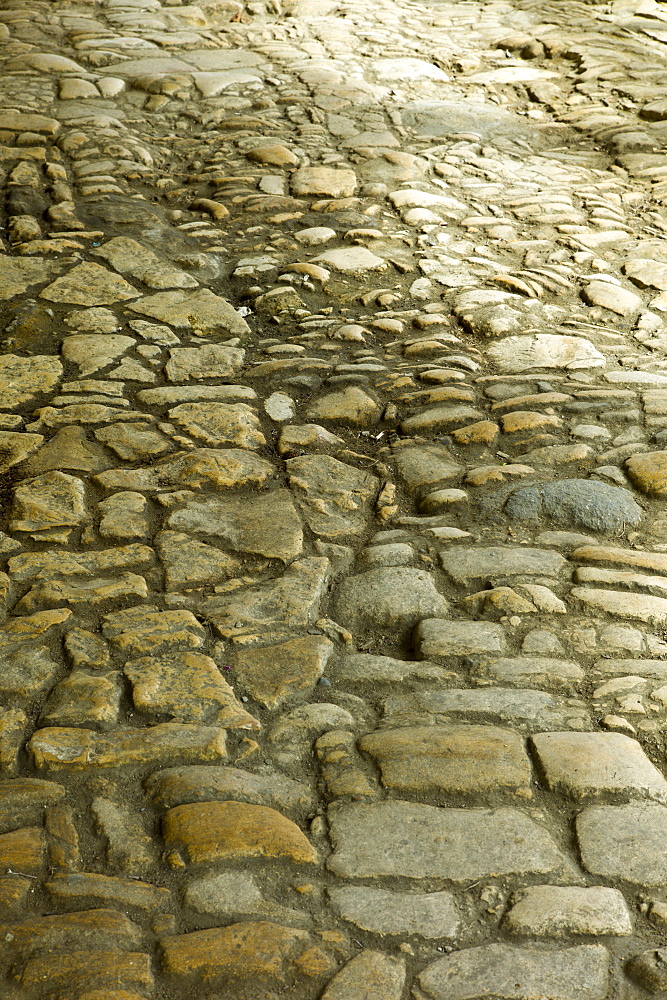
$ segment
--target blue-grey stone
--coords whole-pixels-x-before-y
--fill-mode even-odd
[[[567,479],[552,482],[518,486],[508,494],[504,491],[503,511],[508,517],[518,520],[537,520],[541,518],[558,524],[575,525],[602,532],[617,532],[638,525],[643,515],[642,509],[628,490],[593,480]]]

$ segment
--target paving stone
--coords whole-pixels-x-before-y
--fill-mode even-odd
[[[10,780],[0,780],[0,832],[7,832],[18,824],[23,826],[36,825],[41,822],[44,809],[48,806],[61,801],[65,794],[65,788],[58,783],[36,778],[15,778]]]
[[[66,906],[80,907],[88,905],[122,908],[127,907],[150,911],[159,910],[170,904],[171,894],[168,889],[138,880],[121,878],[94,873],[76,872],[56,875],[43,885],[50,897],[59,904]]]
[[[594,347],[591,342],[583,338],[549,334],[538,334],[533,336],[514,336],[506,337],[498,343],[494,343],[488,350],[488,355],[499,367],[502,372],[521,372],[536,369],[563,368],[567,370],[575,370],[603,367],[605,363],[604,355]]]
[[[452,794],[484,795],[494,791],[516,794],[526,798],[530,798],[531,768],[521,738],[513,732],[492,726],[450,724],[437,726],[385,729],[366,735],[359,740],[359,748],[373,757],[381,771],[384,787],[419,795]]]
[[[581,526],[592,530],[616,533],[639,524],[643,515],[642,509],[634,500],[629,491],[591,480],[565,479],[557,482],[513,487],[508,491],[500,491],[497,498],[504,515],[517,520],[535,520],[544,519],[556,524]]]
[[[109,426],[98,429],[94,432],[95,438],[110,449],[122,459],[129,461],[149,460],[154,456],[162,455],[175,449],[173,443],[164,435],[149,424],[137,423],[127,423],[119,421]],[[107,462],[105,468],[112,464]]]
[[[334,198],[346,198],[354,195],[357,185],[357,179],[353,170],[318,166],[300,168],[292,174],[290,182],[292,192],[298,197],[306,195],[322,195]]]
[[[282,643],[268,646],[260,646],[238,651],[235,656],[235,675],[244,690],[256,701],[268,708],[275,709],[299,696],[303,696],[310,692],[323,674],[335,646],[324,636],[299,636]]]
[[[500,580],[517,576],[536,576],[557,577],[567,563],[560,554],[552,550],[513,546],[483,547],[459,547],[449,550],[441,550],[440,555],[441,564],[450,577],[457,583],[466,584],[476,580]]]
[[[633,484],[642,492],[650,496],[663,496],[667,491],[667,452],[659,451],[632,455],[625,463],[628,475]]]
[[[215,294],[206,287],[195,292],[188,292],[180,290],[161,292],[142,298],[131,305],[131,310],[180,329],[187,329],[199,334],[220,331],[232,336],[245,337],[250,331],[247,323],[227,300]],[[205,350],[218,347],[221,345],[206,345]],[[236,348],[221,348],[227,352]],[[193,352],[197,349],[185,349]]]
[[[176,860],[172,862],[174,867],[181,866],[187,861],[196,864],[227,860],[240,860],[254,857],[269,858],[284,858],[298,864],[317,863],[318,854],[296,824],[275,810],[268,807],[231,801],[179,805],[168,810],[163,821],[163,835],[167,846]]]
[[[0,390],[3,410],[11,410],[30,402],[51,391],[58,385],[63,373],[63,366],[57,357],[36,355],[25,357],[6,353],[0,360]]]
[[[0,835],[0,866],[6,871],[10,870],[35,876],[43,867],[46,860],[46,838],[43,830],[36,827],[24,827]]]
[[[651,886],[667,884],[667,865],[665,861],[665,846],[667,835],[667,810],[664,806],[652,803],[613,806],[593,805],[586,808],[578,815],[576,822],[577,837],[583,865],[590,873],[609,878],[618,878],[635,884]]]
[[[427,683],[441,684],[448,676],[448,672],[430,661],[405,661],[386,656],[358,653],[337,657],[332,665],[331,674],[334,679],[345,686],[364,687],[374,691],[379,689],[390,690],[394,684],[398,684],[403,688],[421,687]]]
[[[118,675],[107,675],[103,677],[87,674],[82,671],[74,671],[58,683],[49,696],[40,716],[40,723],[45,726],[52,725],[58,726],[85,725],[93,728],[108,729],[117,723],[120,710],[121,689],[118,683]]]
[[[530,656],[517,656],[482,661],[477,671],[480,677],[488,678],[500,684],[515,685],[519,687],[560,688],[568,689],[584,680],[586,672],[580,665],[572,661],[548,657]]]
[[[270,807],[281,812],[302,813],[311,809],[313,800],[310,789],[301,783],[273,772],[256,773],[228,766],[205,765],[195,766],[167,768],[155,772],[145,781],[145,788],[157,808],[167,808],[193,802],[208,802],[214,800],[234,800]]]
[[[38,612],[32,615],[13,619],[0,627],[0,650],[7,650],[20,644],[21,646],[32,641],[52,635],[52,629],[56,629],[70,619],[72,612],[66,609]]]
[[[415,631],[415,645],[423,656],[436,659],[440,657],[498,653],[504,652],[506,642],[504,630],[501,625],[483,622],[465,621],[448,621],[436,618],[422,620]]]
[[[350,577],[339,584],[335,593],[332,611],[336,621],[356,634],[375,629],[386,630],[394,636],[407,637],[416,624],[423,618],[448,615],[448,602],[436,589],[433,577],[427,571],[403,567],[387,567],[372,570]]]
[[[227,872],[207,876],[189,882],[184,896],[185,904],[196,912],[219,918],[249,919],[249,918],[270,920],[293,926],[308,926],[308,918],[305,913],[279,904],[265,898],[250,875],[239,872]]]
[[[364,529],[370,516],[370,504],[380,487],[379,480],[371,473],[350,466],[328,456],[308,455],[290,459],[285,463],[290,485],[298,504],[309,527],[315,534],[334,539],[344,536],[360,534]]]
[[[543,828],[520,811],[512,808],[486,809],[443,809],[432,806],[398,801],[332,807],[329,818],[334,851],[326,863],[333,873],[345,878],[372,878],[389,875],[414,879],[439,878],[460,882],[514,873],[552,874],[556,878],[569,869],[569,863]],[[447,844],[447,851],[443,853],[442,844]]]
[[[332,420],[338,423],[365,426],[376,424],[380,416],[380,408],[375,400],[360,388],[353,386],[349,386],[321,397],[310,403],[305,412],[307,417],[314,420]]]
[[[654,624],[661,624],[667,620],[667,599],[639,594],[634,594],[627,591],[616,591],[600,589],[589,587],[573,587],[570,592],[571,597],[581,602],[587,607],[621,617],[629,618]]]
[[[650,761],[636,741],[619,733],[545,733],[532,736],[531,741],[550,790],[576,798],[610,794],[654,799],[664,803],[667,796],[667,781]]]
[[[461,473],[462,468],[446,448],[438,444],[417,445],[408,442],[395,446],[393,451],[399,476],[405,481],[407,486],[413,489],[433,485],[437,483],[458,478]]]
[[[289,562],[301,554],[303,547],[303,533],[301,521],[288,490],[276,489],[263,496],[228,500],[208,499],[188,502],[184,508],[170,515],[168,522],[170,527],[208,536],[228,544],[235,549]]]
[[[47,947],[52,953],[87,944],[92,950],[106,946],[127,949],[141,945],[142,929],[126,916],[111,909],[99,909],[37,917],[32,916],[20,923],[9,924],[11,939],[5,945],[6,950],[13,956],[26,959]]]
[[[101,257],[109,263],[119,274],[127,275],[140,281],[152,288],[197,288],[198,282],[185,272],[162,260],[153,251],[131,238],[120,236],[109,240],[93,252],[94,256]]]
[[[85,523],[89,517],[85,504],[85,487],[81,480],[68,474],[55,471],[49,472],[21,484],[15,489],[10,530],[26,532],[36,539],[65,542],[69,539],[72,529]]]
[[[161,723],[150,728],[117,730],[107,734],[98,734],[89,730],[68,728],[40,728],[30,740],[29,748],[37,768],[47,770],[84,770],[91,766],[104,768],[173,762],[177,759],[191,762],[223,759],[226,755],[224,729],[193,724]]]
[[[162,531],[155,538],[156,548],[165,568],[165,581],[167,590],[181,590],[212,583],[216,583],[236,575],[240,567],[239,560],[212,545],[199,542],[184,533],[172,531]]]
[[[53,262],[40,257],[28,259],[18,259],[5,255],[0,255],[0,299],[5,300],[24,294],[30,286],[46,283],[55,274],[61,269]]]
[[[589,730],[592,726],[590,718],[582,703],[569,705],[563,700],[544,691],[495,687],[491,686],[477,689],[450,688],[444,690],[417,692],[408,695],[396,694],[384,699],[384,711],[389,721],[401,722],[406,719],[410,722],[421,721],[438,722],[447,721],[452,718],[471,718],[493,723],[508,723],[521,730],[535,731],[568,729]]]
[[[32,698],[50,689],[61,669],[47,646],[38,646],[27,642],[14,649],[10,648],[0,653],[2,665],[2,674],[0,678],[0,694],[14,702]]]
[[[28,592],[15,606],[15,610],[20,614],[55,606],[75,606],[80,605],[101,606],[121,600],[148,597],[148,589],[145,579],[141,576],[131,573],[119,573],[114,579],[97,578],[79,583],[67,581],[37,581]]]
[[[193,384],[195,385],[166,386],[150,389],[142,389],[137,394],[137,400],[144,405],[164,408],[177,404],[198,401],[229,401],[238,399],[253,400],[258,396],[255,391],[249,387],[235,384],[227,385],[223,384],[217,385]],[[192,369],[196,372],[200,366]],[[224,360],[220,364],[227,364]]]
[[[50,471],[100,472],[108,468],[113,464],[105,450],[93,441],[89,441],[83,428],[71,425],[60,428],[54,436],[37,450],[24,464],[22,470],[27,477],[35,476]]]
[[[139,297],[140,292],[124,279],[96,263],[83,262],[49,285],[40,293],[40,297],[51,302],[85,306],[98,306],[128,301]]]
[[[667,290],[667,264],[656,260],[637,258],[630,258],[623,266],[623,272],[640,288],[651,288],[661,290]]]
[[[528,887],[520,891],[506,917],[505,924],[510,931],[517,934],[560,938],[573,934],[627,936],[633,933],[632,917],[622,893],[616,889],[596,886],[588,888],[543,885]]]
[[[522,1000],[539,995],[560,1000],[602,1000],[607,994],[609,982],[609,951],[600,945],[581,945],[568,948],[543,950],[532,947],[520,947],[503,944],[492,944],[463,950],[438,960],[427,967],[417,977],[419,986],[429,1000],[471,1000],[478,997],[501,996],[510,1000]]]
[[[626,964],[625,969],[627,975],[644,989],[650,992],[663,992],[667,984],[667,979],[665,965],[667,954],[664,947],[645,951],[632,957]]]
[[[638,549],[627,549],[604,545],[587,544],[578,547],[572,551],[571,558],[588,562],[626,565],[648,569],[663,574],[667,574],[667,556],[659,552],[654,552]]]
[[[246,981],[256,987],[257,981],[285,985],[298,973],[308,976],[307,956],[312,947],[312,939],[306,931],[282,926],[268,921],[245,921],[218,928],[203,930],[161,938],[160,943],[164,970],[170,975],[186,981],[237,983]],[[319,972],[333,972],[331,962],[325,960]]]
[[[144,606],[111,613],[103,617],[102,632],[116,650],[125,656],[139,656],[161,652],[167,649],[198,649],[204,644],[204,629],[192,612],[185,610],[163,611],[154,606]]]
[[[149,955],[139,952],[85,949],[72,951],[55,957],[50,955],[35,956],[26,962],[21,977],[21,985],[27,990],[41,985],[47,980],[53,997],[55,989],[68,989],[74,981],[78,987],[95,986],[106,983],[111,986],[125,986],[152,989],[154,982]]]
[[[239,449],[216,449],[198,448],[188,452],[182,452],[159,460],[150,466],[131,469],[124,468],[112,469],[95,477],[99,485],[106,489],[115,490],[137,489],[150,491],[172,486],[197,489],[205,485],[219,488],[249,485],[262,485],[274,471],[272,465],[251,452]]]
[[[333,976],[322,994],[322,1000],[398,1000],[402,996],[406,975],[405,960],[369,949],[365,949],[349,960],[343,968]]]
[[[358,246],[346,248],[334,249],[325,252],[313,258],[313,262],[339,272],[356,274],[360,272],[385,270],[388,265],[386,260],[364,247]]]
[[[184,651],[131,659],[124,665],[124,673],[131,683],[134,706],[139,711],[154,716],[168,716],[179,722],[204,722],[224,728],[259,729],[260,723],[238,703],[231,687],[223,677],[212,658],[196,652]]]
[[[382,935],[417,935],[426,939],[455,939],[459,933],[461,920],[453,895],[448,892],[417,893],[390,891],[374,887],[352,886],[329,888],[328,893],[335,909],[342,918],[369,932]]]

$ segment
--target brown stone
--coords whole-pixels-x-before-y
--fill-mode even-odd
[[[12,939],[2,945],[8,952],[25,959],[42,950],[57,951],[78,947],[100,948],[106,946],[124,948],[139,945],[143,936],[141,928],[126,916],[114,910],[101,908],[56,915],[30,917],[21,923],[10,925],[9,929]]]
[[[498,426],[495,422],[486,420],[487,421],[478,421],[467,426],[453,430],[451,433],[452,438],[460,445],[481,444],[490,444],[497,436],[499,432]]]
[[[206,863],[218,860],[237,860],[254,857],[285,858],[296,863],[318,863],[317,853],[301,831],[293,822],[272,808],[230,801],[178,805],[167,812],[163,821],[163,834],[166,844],[175,852],[182,851],[191,863]]]
[[[276,708],[284,704],[296,695],[310,691],[322,675],[325,666],[334,648],[332,643],[325,636],[300,636],[275,645],[240,650],[236,655],[236,675],[240,683],[253,699],[269,708]]]
[[[66,609],[44,611],[28,616],[12,619],[0,629],[0,650],[16,645],[21,645],[37,638],[42,637],[52,629],[62,624],[71,617],[72,612]]]
[[[44,808],[60,801],[65,794],[65,788],[58,783],[29,777],[0,780],[0,831],[10,830],[20,824],[40,824]]]
[[[104,616],[102,629],[104,636],[109,639],[118,652],[127,656],[139,656],[161,652],[167,649],[196,649],[203,645],[205,633],[201,625],[192,612],[184,610],[164,611],[154,606],[143,605],[139,607],[120,611]]]
[[[201,448],[186,452],[181,452],[158,461],[149,467],[111,469],[96,476],[94,481],[107,490],[157,490],[172,486],[183,488],[217,488],[249,486],[261,486],[274,472],[270,463],[243,449],[223,449]]]
[[[225,759],[225,730],[215,727],[192,724],[162,723],[149,728],[117,730],[106,734],[99,734],[86,729],[62,728],[47,728],[38,730],[28,744],[37,768],[45,770],[87,770],[92,767],[112,767],[166,764],[178,760],[194,762]]]
[[[0,835],[0,869],[6,871],[10,869],[20,873],[36,873],[40,871],[45,860],[46,844],[43,830],[35,827],[26,827]]]
[[[424,794],[447,793],[486,794],[495,790],[515,793],[530,798],[531,768],[520,737],[511,731],[492,726],[464,724],[448,724],[379,730],[359,739],[359,747],[378,762],[385,787]]]
[[[206,982],[217,980],[247,980],[253,983],[269,980],[284,982],[287,976],[294,971],[294,961],[311,945],[312,939],[306,931],[282,926],[268,921],[244,921],[221,928],[212,928],[160,939],[163,956],[163,967],[167,973],[184,978],[198,978]]]
[[[121,951],[117,949],[101,951],[86,949],[54,955],[49,953],[35,956],[26,962],[20,984],[27,989],[46,986],[52,996],[60,989],[80,988],[86,986],[97,986],[106,982],[111,986],[123,985],[152,988],[153,982],[149,955],[138,952]]]
[[[237,575],[241,566],[240,561],[224,551],[212,545],[197,541],[185,533],[174,531],[163,531],[157,535],[155,541],[157,550],[165,568],[165,579],[166,589],[175,591],[192,588],[206,584],[217,583]]]
[[[647,495],[664,496],[667,492],[667,451],[657,451],[659,452],[640,453],[633,455],[625,461],[625,465],[630,479],[637,488]]]

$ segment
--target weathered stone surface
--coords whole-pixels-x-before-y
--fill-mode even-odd
[[[317,166],[313,167],[303,167],[297,170],[292,174],[290,182],[292,191],[296,196],[313,195],[324,195],[334,198],[347,198],[354,194],[357,184],[357,179],[353,170],[347,169],[339,169],[328,167]]]
[[[632,957],[626,964],[625,969],[628,976],[646,990],[653,993],[664,992],[667,987],[667,948],[658,948],[645,951]]]
[[[651,496],[664,496],[667,492],[667,452],[663,451],[634,454],[624,463],[629,477],[635,486],[644,493]]]
[[[582,602],[587,607],[599,611],[603,611],[619,617],[624,617],[655,624],[661,624],[667,621],[667,599],[622,591],[616,591],[586,587],[573,587],[570,592],[571,597]]]
[[[307,965],[298,962],[301,954],[312,946],[312,939],[306,931],[282,926],[268,921],[246,921],[219,928],[215,928],[162,938],[160,942],[164,970],[171,975],[187,980],[232,982],[247,981],[255,986],[259,982],[276,982],[284,984],[296,974],[307,974]],[[324,971],[333,971],[327,961]]]
[[[197,649],[203,645],[205,633],[202,626],[192,612],[184,610],[163,611],[154,606],[144,605],[140,607],[118,611],[104,616],[102,630],[104,635],[120,653],[128,657],[159,653],[165,650],[184,649]]]
[[[415,643],[421,654],[428,658],[495,653],[504,652],[506,642],[504,630],[501,625],[483,622],[463,621],[447,621],[437,618],[421,620],[415,632]]]
[[[643,514],[642,508],[635,502],[629,491],[593,480],[565,479],[557,482],[513,487],[509,493],[503,491],[498,498],[506,515],[517,520],[535,520],[544,519],[556,524],[581,526],[595,531],[618,532],[637,525],[641,521]]]
[[[20,484],[15,490],[10,527],[11,531],[23,531],[38,539],[58,541],[67,541],[73,528],[83,524],[88,518],[85,503],[85,487],[81,480],[65,473],[53,471],[49,472]]]
[[[382,782],[385,787],[421,795],[454,794],[483,795],[494,791],[518,794],[526,798],[530,797],[531,768],[521,738],[513,732],[492,726],[450,724],[437,726],[422,726],[380,730],[362,737],[357,745],[376,761],[382,773]]]
[[[145,579],[141,576],[131,573],[118,573],[114,579],[96,578],[78,583],[65,580],[37,581],[28,592],[15,606],[15,610],[21,614],[52,607],[85,605],[96,606],[106,605],[121,600],[148,597],[148,589]]]
[[[40,293],[40,297],[52,302],[86,306],[97,306],[127,301],[138,297],[140,292],[119,275],[114,274],[98,264],[90,262],[83,262],[49,285]]]
[[[602,307],[624,317],[636,314],[643,305],[641,297],[617,284],[601,280],[594,280],[583,288],[582,297],[588,304]]]
[[[573,934],[626,936],[633,933],[632,918],[623,894],[617,889],[596,886],[588,888],[543,885],[527,887],[518,893],[504,923],[511,932],[518,934],[560,938]]]
[[[566,560],[556,551],[525,546],[500,546],[496,547],[458,547],[441,551],[440,557],[443,568],[456,583],[466,584],[478,580],[496,581],[517,576],[539,576],[557,577],[566,564]]]
[[[222,860],[237,860],[254,857],[271,858],[285,858],[295,863],[317,863],[318,854],[296,824],[272,808],[231,801],[215,801],[176,806],[166,812],[163,822],[163,835],[168,848],[175,852],[181,852],[185,860],[193,864],[207,863]]]
[[[0,258],[0,299],[5,300],[26,293],[27,289],[34,285],[42,284],[49,280],[58,269],[53,262],[40,257],[25,259],[15,258],[2,254]],[[0,129],[6,127],[0,125]]]
[[[346,963],[344,967],[331,979],[322,995],[322,1000],[399,1000],[402,995],[406,976],[405,960],[368,949],[365,949]]]
[[[624,273],[640,288],[651,288],[661,290],[667,290],[667,264],[655,260],[639,258],[631,258],[624,263],[623,268]]]
[[[199,403],[182,403],[168,412],[168,416],[184,430],[192,436],[212,446],[229,445],[237,447],[254,449],[266,444],[256,411],[245,403],[217,403],[213,402]]]
[[[95,819],[97,830],[107,840],[106,859],[112,869],[131,874],[141,874],[155,862],[155,851],[153,841],[142,825],[140,816],[129,806],[115,802],[97,795],[91,802],[91,811]]]
[[[0,431],[0,474],[6,472],[9,468],[22,462],[42,445],[45,438],[39,434],[33,434],[24,432]]]
[[[430,486],[443,481],[449,481],[456,478],[461,474],[462,468],[447,449],[443,446],[438,444],[427,444],[419,445],[407,442],[397,444],[393,449],[394,457],[399,475],[405,482],[408,487],[415,488]]]
[[[129,461],[140,461],[164,454],[175,449],[173,443],[164,435],[149,424],[136,422],[132,423],[119,421],[109,426],[98,429],[94,432],[96,439],[109,448],[122,459]],[[106,462],[105,469],[112,463]]]
[[[94,256],[102,257],[119,273],[135,278],[152,288],[197,288],[198,282],[185,272],[162,260],[152,250],[133,239],[121,236],[111,239],[93,252]]]
[[[0,395],[3,410],[11,410],[30,402],[54,389],[62,377],[63,367],[58,358],[50,356],[34,355],[26,357],[5,353],[0,359]]]
[[[59,726],[82,725],[104,729],[112,726],[117,722],[120,709],[121,689],[117,682],[118,675],[98,676],[87,674],[82,671],[74,671],[57,684],[51,693],[40,716],[40,723],[45,726],[52,725]]]
[[[229,384],[211,385],[194,383],[193,385],[164,386],[157,388],[140,390],[137,394],[137,399],[140,403],[150,406],[164,408],[178,404],[199,401],[214,401],[229,402],[240,399],[245,400],[254,400],[257,395],[255,391],[249,387],[237,384]]]
[[[583,865],[591,873],[608,878],[619,878],[631,883],[654,886],[667,884],[667,810],[665,806],[652,803],[613,806],[599,805],[589,806],[578,815],[576,821],[577,837]]]
[[[135,708],[150,715],[166,715],[179,722],[204,722],[224,728],[258,729],[261,725],[237,701],[232,688],[222,676],[213,659],[200,653],[183,651],[130,660],[125,664],[124,672],[132,684],[132,694]]]
[[[531,336],[509,336],[488,348],[488,355],[499,367],[502,372],[520,372],[544,368],[562,368],[573,370],[604,367],[605,362],[604,355],[594,347],[591,342],[581,337],[574,337],[551,334],[539,334]]]
[[[548,657],[534,657],[521,656],[517,657],[505,657],[482,661],[478,670],[478,676],[492,679],[499,683],[521,687],[543,687],[568,688],[584,679],[585,673],[582,667],[576,662]]]
[[[254,918],[276,921],[293,926],[308,926],[308,918],[305,913],[279,904],[263,897],[255,881],[250,875],[240,872],[223,872],[193,880],[188,884],[184,898],[186,906],[198,913],[204,913],[214,917],[242,919]]]
[[[98,734],[89,730],[66,728],[47,728],[38,730],[28,744],[37,768],[45,770],[80,770],[92,767],[115,767],[165,764],[178,759],[191,762],[224,759],[226,754],[224,729],[193,724],[163,723],[148,728],[118,730],[105,734]]]
[[[145,788],[157,808],[167,808],[193,802],[206,802],[214,800],[236,800],[270,807],[282,812],[304,812],[312,807],[312,796],[309,788],[294,780],[272,772],[259,774],[233,767],[212,765],[200,766],[190,766],[164,769],[155,772],[145,781]]]
[[[481,997],[501,997],[505,1000],[529,1000],[537,996],[561,1000],[602,1000],[606,997],[609,983],[609,951],[600,945],[582,945],[569,948],[543,950],[532,947],[520,947],[502,944],[492,944],[463,950],[436,961],[420,973],[417,980],[424,994],[431,1000],[474,1000]]]
[[[134,338],[118,334],[77,334],[66,338],[62,341],[61,350],[63,358],[67,361],[77,365],[79,376],[84,377],[107,367],[127,351],[135,346],[136,342]],[[121,418],[122,413],[116,415]]]
[[[60,670],[58,663],[54,660],[47,646],[37,646],[27,642],[22,644],[17,648],[10,648],[0,652],[0,694],[9,697],[12,701],[32,698],[49,689]]]
[[[324,635],[296,637],[274,645],[239,650],[236,654],[235,675],[242,687],[256,701],[272,709],[277,708],[299,696],[310,692],[321,676],[334,648],[333,644]]]
[[[653,799],[663,803],[667,802],[667,782],[658,769],[654,766],[636,741],[619,733],[544,733],[532,736],[531,743],[550,789],[575,798],[609,794]]]
[[[212,545],[199,542],[184,533],[173,531],[163,531],[157,535],[155,541],[157,550],[165,568],[165,581],[167,590],[180,590],[218,582],[237,575],[240,565],[239,560]]]
[[[376,255],[366,248],[361,246],[333,249],[325,252],[314,258],[313,262],[339,272],[358,274],[358,272],[384,270],[388,267],[386,259]]]
[[[421,618],[448,615],[448,602],[437,590],[432,576],[427,571],[403,567],[387,567],[368,571],[344,580],[337,588],[334,599],[333,614],[336,620],[354,633],[360,633],[369,629],[389,630],[392,635],[407,635]]]
[[[261,486],[274,472],[270,463],[245,450],[237,449],[211,449],[201,448],[167,457],[156,462],[150,467],[112,469],[95,477],[97,482],[105,489],[116,490],[136,489],[152,491],[172,486],[197,489],[204,486],[222,488],[248,485]]]
[[[357,535],[363,531],[370,516],[370,503],[380,486],[379,480],[368,472],[354,468],[328,456],[314,455],[290,459],[285,463],[290,485],[310,529],[316,534],[333,539],[349,535]]]
[[[14,619],[0,628],[0,651],[11,647],[24,644],[46,636],[53,629],[61,625],[71,617],[71,611],[64,609],[39,612],[32,615]]]
[[[111,909],[100,908],[77,912],[29,918],[20,923],[9,924],[11,939],[4,945],[8,953],[16,957],[29,958],[35,953],[48,948],[52,953],[86,945],[93,949],[106,946],[128,949],[141,943],[142,933],[141,928],[126,916]]]
[[[571,552],[570,559],[596,563],[616,565],[623,565],[648,569],[667,576],[667,554],[660,552],[654,552],[638,549],[629,549],[604,545],[586,544],[576,548]]]
[[[290,458],[300,455],[303,450],[310,450],[321,451],[334,450],[345,445],[343,439],[317,424],[303,424],[299,425],[289,424],[281,429],[278,441],[278,450],[281,455]]]
[[[58,988],[67,990],[74,981],[79,988],[107,983],[111,986],[124,986],[151,989],[154,983],[149,955],[139,952],[121,951],[116,949],[106,950],[85,949],[72,951],[58,956],[57,960],[50,954],[34,956],[26,962],[21,978],[21,984],[26,990],[43,985],[46,980],[52,993]]]
[[[362,426],[375,424],[380,418],[380,408],[375,400],[361,389],[355,386],[349,386],[342,389],[320,397],[308,405],[306,412],[307,417],[314,420],[332,420],[338,423]]]
[[[60,471],[67,470],[85,472],[100,472],[113,464],[105,450],[94,442],[89,441],[83,428],[74,425],[61,427],[53,437],[28,459],[22,469],[25,475],[29,477],[55,470]]]
[[[303,533],[301,521],[288,490],[276,489],[258,497],[236,498],[227,500],[209,499],[188,502],[184,508],[172,514],[167,521],[170,527],[188,532],[201,534],[229,544],[234,549],[288,562],[300,555],[303,548]]]
[[[16,778],[9,780],[0,780],[0,832],[6,832],[19,825],[23,826],[38,825],[41,821],[45,807],[61,801],[65,794],[65,788],[58,783],[36,778]]]
[[[453,895],[448,892],[417,893],[390,891],[381,888],[362,886],[346,886],[328,889],[328,894],[335,908],[342,918],[362,929],[379,935],[408,935],[415,934],[427,939],[456,938],[461,925],[461,920]]]
[[[332,665],[332,676],[347,687],[351,685],[367,686],[376,691],[379,687],[391,690],[395,683],[402,688],[420,687],[428,682],[440,684],[447,678],[447,672],[436,664],[426,661],[412,661],[400,660],[390,657],[359,653],[346,655],[335,659]]]
[[[569,863],[543,828],[518,810],[510,808],[488,809],[445,809],[399,801],[368,804],[356,804],[330,809],[331,835],[335,850],[326,865],[337,875],[350,878],[371,878],[387,875],[416,879],[443,878],[458,882],[513,873],[552,873],[555,877],[567,870]]]
[[[94,873],[76,872],[77,873],[57,874],[43,886],[52,899],[61,904],[79,907],[91,904],[121,908],[127,907],[151,911],[163,909],[170,902],[171,894],[168,889],[137,880],[126,879]]]
[[[207,333],[217,331],[222,331],[232,336],[246,336],[250,331],[248,325],[226,299],[216,295],[210,289],[204,288],[195,292],[177,291],[160,292],[143,298],[129,306],[133,311],[178,328],[185,328],[197,333]],[[206,345],[206,350],[219,345]],[[227,351],[235,349],[223,348]]]
[[[10,870],[34,875],[40,872],[46,859],[46,836],[42,829],[35,827],[24,827],[0,835],[0,867],[5,871]]]
[[[203,603],[202,610],[222,632],[231,631],[242,625],[263,626],[278,624],[297,627],[311,624],[318,618],[319,604],[324,594],[329,573],[329,560],[325,558],[309,557],[290,564],[282,576],[247,587],[240,588],[228,594],[210,598]]]

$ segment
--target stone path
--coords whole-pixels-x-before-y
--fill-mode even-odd
[[[638,998],[667,989],[667,513],[667,5],[651,0],[464,0],[200,0],[6,0],[0,12],[0,167],[4,199],[0,280],[0,462],[2,478],[0,669],[0,993],[9,1000],[418,1000]]]

